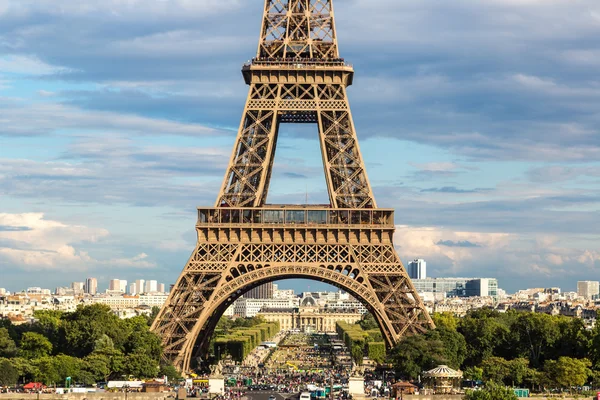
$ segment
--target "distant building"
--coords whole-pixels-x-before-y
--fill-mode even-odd
[[[145,280],[141,279],[135,281],[136,287],[136,292],[137,294],[141,294],[144,293],[145,289]]]
[[[255,299],[242,297],[235,301],[234,306],[234,315],[247,318],[256,316],[259,311],[264,308],[274,309],[277,308],[293,308],[299,306],[299,298],[289,299]]]
[[[286,330],[296,329],[308,332],[335,332],[336,324],[337,321],[344,321],[351,324],[361,320],[362,314],[355,310],[340,310],[316,307],[304,306],[293,308],[264,308],[257,314],[266,320],[279,322],[281,330]]]
[[[496,298],[498,295],[498,284],[496,279],[490,278],[478,278],[467,281],[465,287],[465,297],[491,297]]]
[[[108,290],[114,292],[120,291],[121,289],[120,279],[111,279],[109,282],[109,286]]]
[[[120,280],[119,290],[123,293],[126,293],[128,288],[128,284],[127,280]]]
[[[154,293],[158,291],[158,282],[155,280],[147,280],[145,284],[145,293]]]
[[[251,289],[243,294],[244,298],[251,299],[272,299],[274,290],[273,286],[273,282],[270,282],[263,284]]]
[[[165,293],[165,285],[164,283],[160,283],[158,287],[158,292],[163,293]]]
[[[600,294],[600,281],[577,281],[577,293],[579,296],[589,300],[594,299]]]
[[[128,293],[131,295],[139,294],[137,292],[137,288],[135,283],[131,283],[129,286]]]
[[[427,279],[426,270],[426,262],[422,259],[416,259],[408,263],[408,274],[411,279]]]
[[[71,285],[71,289],[73,289],[74,293],[83,293],[85,284],[84,282],[72,282]]]
[[[4,288],[0,288],[0,295],[4,295],[7,294],[7,290]]]
[[[92,295],[96,295],[98,287],[98,283],[96,278],[87,278],[86,280],[85,289],[85,293]]]
[[[154,292],[152,293],[146,293],[139,296],[140,305],[146,305],[152,307],[156,306],[158,307],[162,307],[168,298],[168,294]]]
[[[427,278],[425,279],[413,279],[412,282],[418,292],[439,293],[444,293],[449,297],[458,297],[489,296],[496,299],[498,295],[498,284],[496,278]]]

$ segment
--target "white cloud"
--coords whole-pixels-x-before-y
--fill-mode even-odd
[[[148,255],[144,253],[141,253],[131,258],[118,258],[109,260],[101,263],[112,267],[127,268],[132,268],[147,269],[156,267],[155,263],[147,260]]]
[[[109,233],[106,229],[67,224],[62,222],[46,219],[43,213],[26,213],[18,214],[0,213],[0,264],[10,268],[14,268],[32,271],[61,271],[70,270],[79,271],[92,269],[99,266],[134,268],[152,268],[157,265],[147,259],[147,255],[143,253],[131,258],[117,258],[109,260],[101,260],[91,257],[85,248],[86,244],[97,242],[108,237]]]
[[[485,277],[499,277],[502,284],[521,285],[517,280],[526,278],[541,281],[552,278],[559,274],[568,280],[597,273],[600,266],[600,252],[595,249],[587,249],[581,245],[571,246],[565,243],[557,236],[539,234],[532,237],[526,235],[507,233],[461,232],[443,228],[402,226],[398,226],[393,241],[399,247],[398,252],[403,259],[422,258],[426,259],[439,276],[489,275]],[[509,278],[517,281],[508,283]]]
[[[7,73],[29,75],[47,75],[65,72],[71,72],[72,70],[68,68],[50,65],[40,60],[36,56],[11,55],[5,55],[0,58],[0,73]]]
[[[86,268],[89,264],[94,262],[86,251],[73,247],[86,242],[95,242],[107,236],[109,232],[104,229],[92,228],[79,225],[69,225],[56,221],[45,219],[43,213],[34,213],[12,214],[2,213],[0,217],[0,239],[3,243],[0,247],[0,257],[4,258],[5,263],[19,266],[23,268],[32,270]]]
[[[4,97],[0,97],[0,114],[2,121],[0,128],[0,136],[43,135],[52,134],[59,130],[75,130],[79,132],[86,130],[102,130],[111,132],[125,132],[143,135],[177,135],[190,136],[223,134],[223,131],[197,124],[184,123],[155,118],[151,118],[130,114],[125,114],[114,112],[85,110],[65,105],[48,103],[36,104],[29,104]]]

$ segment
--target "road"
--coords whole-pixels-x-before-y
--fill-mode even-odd
[[[296,393],[280,393],[272,391],[247,391],[245,395],[247,400],[269,400],[270,396],[274,396],[276,400],[298,400],[300,394]]]

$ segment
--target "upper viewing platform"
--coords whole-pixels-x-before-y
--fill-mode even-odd
[[[241,225],[250,227],[257,226],[284,227],[305,227],[350,228],[363,227],[383,229],[394,228],[394,211],[390,209],[333,209],[327,206],[297,205],[269,205],[259,208],[233,208],[226,207],[214,208],[198,208],[198,219],[197,226],[202,227]]]

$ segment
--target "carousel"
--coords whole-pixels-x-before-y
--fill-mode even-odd
[[[431,390],[435,394],[447,394],[456,392],[460,389],[460,385],[463,375],[462,371],[458,370],[454,370],[445,365],[439,365],[439,366],[423,373],[425,387]]]

